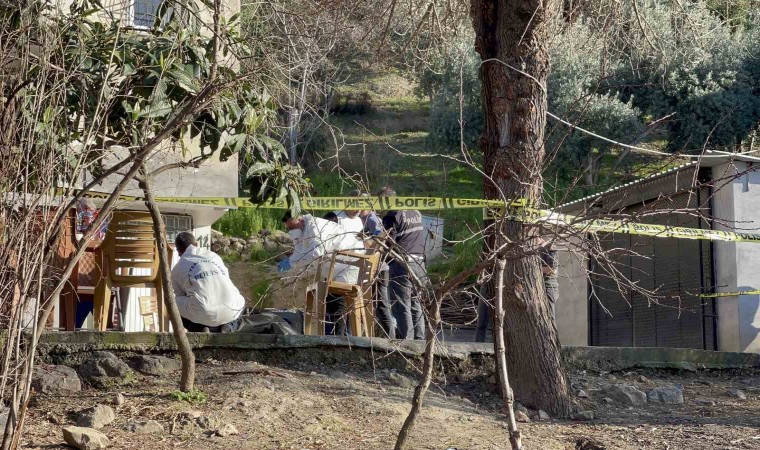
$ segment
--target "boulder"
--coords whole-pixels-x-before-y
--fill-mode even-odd
[[[619,384],[608,387],[604,392],[607,397],[626,405],[639,406],[646,404],[647,400],[647,395],[643,392],[632,386]]]
[[[112,399],[112,403],[117,406],[122,406],[126,401],[126,400],[125,396],[121,393],[116,393]]]
[[[291,236],[287,233],[283,231],[279,230],[274,230],[276,231],[271,232],[271,238],[276,242],[283,246],[288,247],[293,247],[293,240]]]
[[[656,402],[668,404],[684,404],[683,391],[676,386],[664,386],[662,387],[658,387],[650,391],[647,397],[650,402]]]
[[[648,383],[651,381],[648,378],[643,375],[642,375],[638,377],[638,381],[641,383]]]
[[[747,400],[747,396],[746,395],[743,391],[736,389],[729,391],[729,395],[740,400]]]
[[[237,429],[234,425],[230,424],[227,424],[222,427],[216,430],[215,434],[220,437],[225,437],[239,434],[238,430]]]
[[[390,371],[387,376],[388,381],[395,385],[404,389],[414,389],[417,384],[414,380],[406,376],[394,371]]]
[[[42,394],[51,394],[58,395],[75,393],[81,391],[81,381],[75,370],[69,367],[60,365],[42,366],[35,368],[35,374],[31,384],[34,390]]]
[[[106,405],[96,405],[96,406],[80,411],[77,418],[77,425],[88,428],[101,429],[115,420],[116,416],[112,408]]]
[[[712,400],[708,399],[696,399],[695,402],[696,403],[700,405],[707,406],[716,406],[716,402]]]
[[[91,428],[69,426],[62,429],[64,439],[67,444],[81,450],[92,450],[105,449],[109,444],[108,438],[102,433]]]
[[[88,359],[81,365],[79,371],[84,379],[94,386],[99,387],[105,387],[127,383],[131,380],[132,372],[127,365],[112,353],[103,351],[97,351],[92,353]]]
[[[531,422],[531,421],[529,417],[525,412],[521,411],[516,411],[515,414],[515,420],[520,423],[527,423]]]
[[[589,410],[585,411],[580,411],[576,413],[572,416],[572,419],[578,421],[589,421],[594,419],[594,415],[593,411]]]
[[[589,398],[589,396],[587,392],[583,390],[579,390],[577,394],[577,397],[580,398]]]
[[[149,421],[131,422],[126,425],[126,430],[138,434],[154,434],[163,433],[164,429],[162,425],[158,422],[154,420],[147,420]]]
[[[537,414],[538,419],[542,421],[548,421],[551,419],[549,415],[545,411],[541,410],[539,410]]]
[[[0,431],[4,431],[9,415],[9,408],[5,407],[0,404]]]
[[[181,369],[181,363],[179,360],[156,355],[140,355],[133,358],[137,369],[141,372],[157,376],[171,373]]]

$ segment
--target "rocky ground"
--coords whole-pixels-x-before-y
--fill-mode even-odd
[[[299,363],[275,367],[249,362],[201,359],[198,366],[197,386],[205,395],[177,396],[178,361],[154,356],[117,357],[100,351],[75,370],[61,366],[40,366],[35,383],[35,395],[22,448],[50,449],[65,448],[65,440],[85,449],[108,443],[108,448],[129,449],[390,449],[408,410],[414,384],[413,374],[385,369],[374,370],[369,356],[344,364]],[[574,371],[570,376],[580,412],[574,420],[555,420],[521,407],[521,425],[526,449],[760,449],[760,371],[683,372],[647,371],[616,373]],[[440,376],[428,396],[420,419],[411,436],[410,449],[506,449],[507,442],[501,403],[491,376],[446,381]]]

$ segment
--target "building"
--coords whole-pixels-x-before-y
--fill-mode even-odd
[[[699,293],[728,292],[760,289],[760,245],[755,243],[713,241],[652,237],[621,234],[599,233],[603,248],[625,248],[633,251],[613,258],[616,268],[643,287],[674,294],[674,298],[652,305],[638,292],[622,292],[613,280],[594,270],[596,264],[588,255],[572,251],[560,251],[560,297],[557,307],[557,327],[563,345],[586,346],[678,347],[740,352],[760,352],[760,294],[708,298],[697,297]],[[685,227],[757,233],[760,227],[760,158],[755,157],[708,152],[708,158],[695,159],[682,165],[633,183],[563,205],[557,209],[568,214],[612,213],[645,214],[641,222]],[[715,218],[711,222],[701,217]]]
[[[224,162],[219,162],[218,153],[204,161],[199,167],[167,170],[153,178],[153,194],[157,197],[238,197],[238,161],[235,155]],[[178,232],[191,230],[197,238],[200,246],[210,248],[211,226],[228,209],[209,205],[166,203],[158,203],[166,225],[167,237],[171,243]],[[140,33],[152,28],[162,0],[108,0],[102,4],[123,23],[127,32]],[[121,290],[122,325],[126,331],[144,331],[144,325],[139,309],[139,297],[155,297],[155,290],[146,288],[127,288]],[[187,141],[182,149],[166,146],[145,164],[149,172],[163,166],[188,160],[201,154],[198,142]],[[240,12],[239,0],[222,0],[222,16],[228,18]],[[94,190],[102,192],[111,192],[121,180],[120,175],[112,175]],[[142,201],[120,201],[115,208],[125,210],[147,210]],[[125,155],[116,148],[104,158],[103,164],[107,167]],[[144,193],[133,180],[123,195],[141,197]],[[202,9],[199,17],[191,19],[212,23],[212,13],[210,9]],[[81,181],[81,186],[86,185],[92,178],[85,174]],[[64,10],[72,1],[63,0],[59,4]],[[226,60],[223,64],[235,64]],[[91,326],[91,322],[86,322],[84,326]],[[60,314],[54,314],[57,320]],[[174,262],[178,259],[175,253]]]

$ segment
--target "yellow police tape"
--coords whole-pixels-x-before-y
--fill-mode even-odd
[[[644,224],[618,220],[596,219],[582,219],[576,216],[524,206],[518,201],[511,204],[507,211],[506,219],[534,224],[543,223],[573,228],[588,233],[606,232],[655,237],[703,240],[760,243],[760,234],[680,227],[651,224]],[[484,220],[494,220],[505,217],[504,208],[485,207],[483,216]]]
[[[489,206],[495,206],[504,205],[503,201],[496,200],[466,199],[446,197],[311,197],[301,199],[302,209],[307,210],[354,210],[367,209],[384,210],[405,209],[428,210],[466,209],[483,208]],[[259,205],[251,203],[248,198],[236,197],[155,197],[156,202],[172,203],[195,204],[224,207],[253,207],[277,209],[287,209],[288,207],[285,201],[280,201]],[[111,195],[107,193],[91,192],[84,195],[85,198],[93,198],[106,199]],[[125,196],[119,198],[124,201],[143,201],[143,197]]]
[[[549,210],[530,207],[525,199],[509,202],[506,219],[534,224],[543,223],[565,226],[591,233],[602,232],[620,233],[656,237],[760,243],[760,234],[701,229],[650,224],[643,224],[618,220],[597,219],[587,220]],[[446,197],[311,197],[301,199],[303,210],[358,210],[365,209],[386,210],[413,209],[426,211],[437,210],[482,208],[484,220],[494,220],[505,217],[504,200],[467,199]],[[210,206],[247,208],[252,207],[286,209],[288,205],[283,201],[257,205],[242,197],[155,197],[156,202],[208,205]],[[89,192],[83,197],[108,199],[109,193]],[[126,201],[144,201],[141,197],[123,196],[119,199]]]
[[[745,295],[755,295],[760,294],[760,290],[748,290],[744,291],[722,292],[713,293],[699,294],[698,297],[703,298],[713,298],[734,296]]]

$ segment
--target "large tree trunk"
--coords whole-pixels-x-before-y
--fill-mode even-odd
[[[484,129],[480,141],[484,156],[484,170],[493,180],[486,180],[484,189],[487,198],[501,198],[502,194],[510,199],[523,198],[536,202],[541,198],[547,99],[545,87],[549,69],[549,58],[547,49],[549,18],[552,9],[551,0],[471,0],[471,16],[476,35],[476,49],[484,62],[480,69],[484,110]],[[505,279],[505,336],[508,366],[517,399],[532,408],[544,410],[556,416],[568,416],[571,406],[566,380],[560,363],[560,345],[544,289],[539,257],[533,252],[526,255],[508,256]],[[515,222],[504,222],[501,231],[506,239],[527,246],[534,231]],[[492,235],[490,239],[492,245],[500,242]]]

